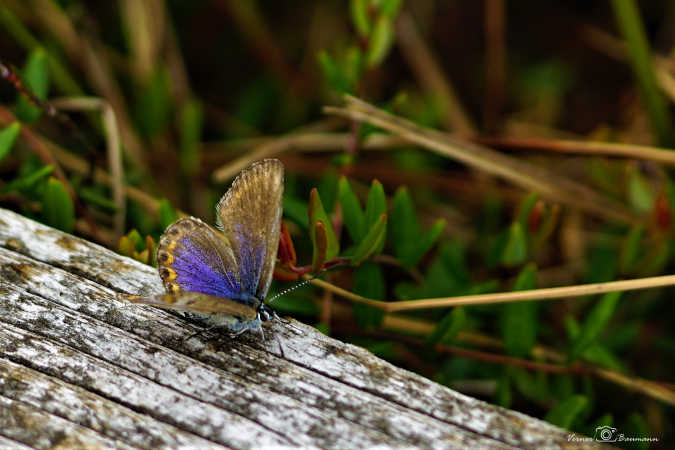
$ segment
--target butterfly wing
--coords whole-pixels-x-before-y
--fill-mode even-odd
[[[248,306],[236,301],[225,299],[221,297],[195,292],[182,292],[177,294],[166,294],[148,297],[120,294],[120,298],[133,303],[149,305],[165,309],[203,314],[212,314],[233,316],[243,321],[251,321],[255,319],[257,314],[257,305]]]
[[[238,275],[242,295],[250,295],[262,300],[266,297],[272,278],[279,243],[284,181],[284,167],[278,159],[266,159],[245,169],[234,181],[231,187],[220,200],[216,208],[218,224],[230,245],[239,270]]]
[[[255,300],[247,295],[243,295],[238,262],[228,241],[224,235],[198,219],[192,217],[179,220],[169,226],[161,237],[157,253],[158,269],[168,294],[178,294],[184,292],[194,292],[212,296],[241,301],[245,306],[251,306]]]

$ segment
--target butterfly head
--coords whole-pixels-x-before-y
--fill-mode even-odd
[[[262,322],[266,322],[273,319],[278,318],[278,317],[275,311],[264,303],[262,301],[257,310],[257,318]]]

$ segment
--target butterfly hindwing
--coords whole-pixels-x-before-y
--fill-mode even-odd
[[[275,159],[266,159],[244,170],[234,181],[231,187],[220,200],[216,209],[218,226],[222,229],[227,240],[230,244],[237,263],[242,292],[263,300],[269,289],[274,268],[279,241],[284,181],[284,169],[282,163]]]
[[[147,297],[121,294],[121,298],[132,303],[143,304],[149,305],[165,309],[202,314],[208,314],[227,315],[235,317],[243,321],[250,321],[256,318],[257,310],[257,305],[248,306],[236,301],[225,299],[221,297],[194,292],[181,292],[177,294],[165,294]]]

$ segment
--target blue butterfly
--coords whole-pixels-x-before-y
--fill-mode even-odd
[[[248,331],[262,333],[262,323],[276,317],[276,313],[264,303],[271,283],[279,243],[284,182],[284,167],[278,159],[266,159],[243,170],[216,206],[218,231],[195,217],[180,219],[168,227],[160,239],[157,255],[159,273],[167,293],[156,297],[124,296],[128,301],[162,308],[201,314],[210,326],[228,329],[233,336]]]

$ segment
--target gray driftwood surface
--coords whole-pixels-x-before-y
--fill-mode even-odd
[[[294,320],[304,335],[278,322],[267,330],[266,342],[253,335],[221,340],[214,350],[213,336],[187,338],[200,328],[183,317],[161,310],[116,301],[116,293],[161,293],[162,286],[156,270],[94,244],[50,228],[0,208],[0,448],[236,448],[305,447],[353,449],[358,448],[592,448],[595,444],[568,441],[568,432],[528,416],[479,401],[387,363],[363,349],[334,340]],[[285,356],[281,357],[276,336],[282,342]]]

